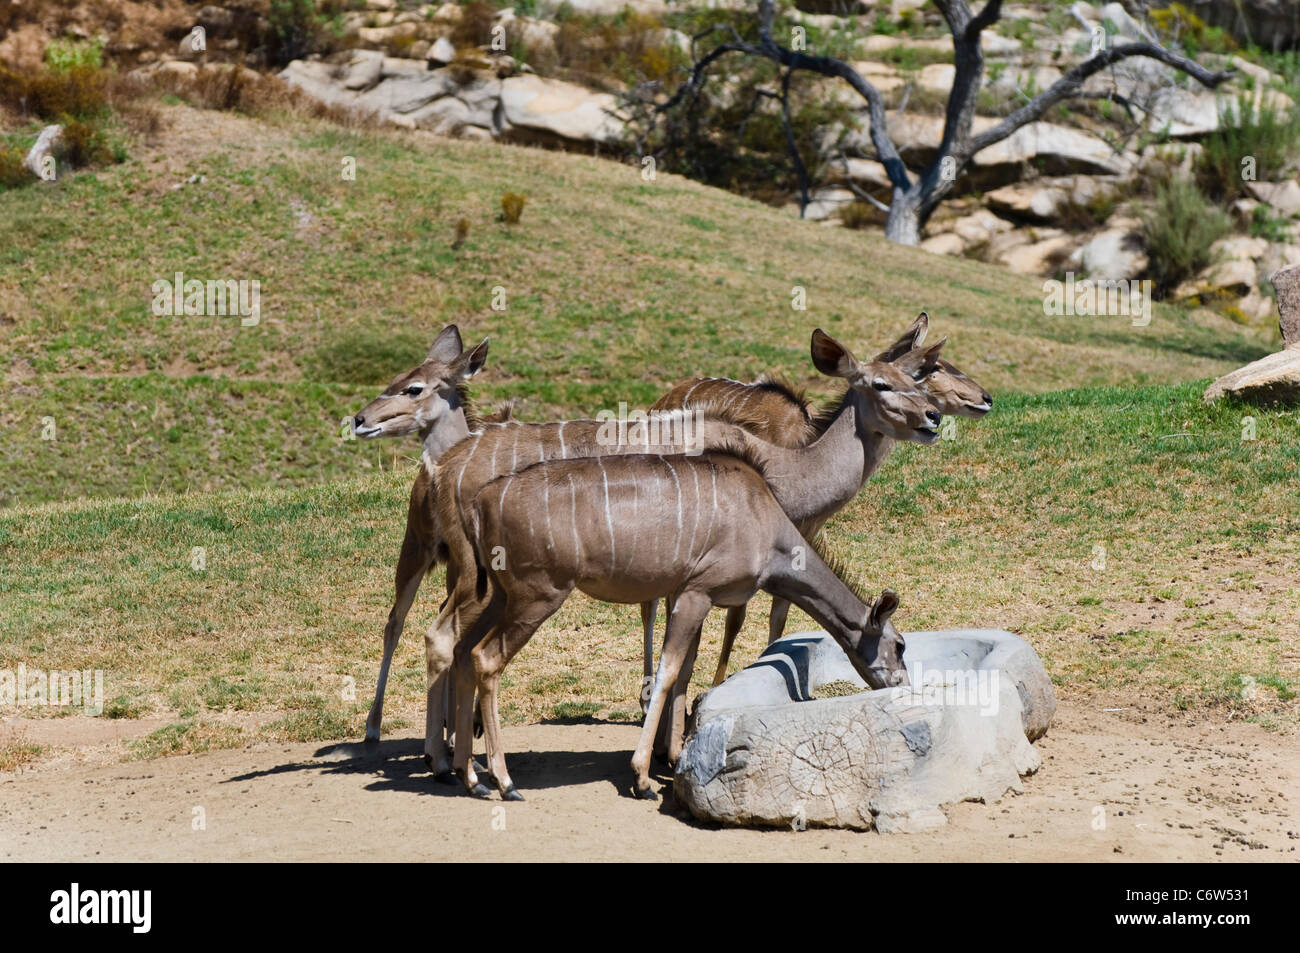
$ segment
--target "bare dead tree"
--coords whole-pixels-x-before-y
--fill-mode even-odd
[[[866,102],[871,143],[892,187],[885,232],[888,238],[901,244],[916,245],[927,220],[954,188],[954,183],[976,154],[1011,136],[1017,130],[1040,119],[1052,107],[1067,100],[1101,98],[1097,92],[1084,90],[1085,81],[1118,63],[1134,57],[1146,57],[1182,71],[1207,88],[1216,88],[1234,75],[1231,71],[1214,72],[1154,41],[1128,42],[1100,49],[1065,73],[1061,79],[981,133],[972,131],[977,99],[985,77],[980,35],[1000,19],[1002,0],[987,0],[977,15],[966,0],[934,0],[953,38],[955,75],[946,108],[942,138],[935,156],[915,177],[905,166],[888,131],[884,101],[879,91],[848,63],[840,59],[793,50],[778,43],[771,34],[776,13],[774,0],[758,0],[759,42],[746,42],[731,25],[717,25],[692,38],[693,62],[688,78],[650,112],[661,116],[686,101],[693,106],[713,65],[731,54],[762,58],[783,66],[782,89],[788,96],[783,105],[789,135],[788,94],[790,76],[798,70],[844,81]],[[700,55],[697,46],[722,32],[731,36]],[[787,141],[801,176],[806,175],[792,141]],[[1131,104],[1115,94],[1104,96],[1128,108]]]

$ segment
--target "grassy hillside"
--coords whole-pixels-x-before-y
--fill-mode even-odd
[[[1191,717],[1247,718],[1290,731],[1300,710],[1294,634],[1300,630],[1300,521],[1294,503],[1300,468],[1300,422],[1295,414],[1201,404],[1198,384],[1072,391],[1006,398],[983,421],[962,421],[954,440],[899,449],[860,498],[829,526],[830,540],[872,588],[890,584],[901,592],[900,626],[908,630],[982,624],[1015,630],[1035,644],[1061,694]],[[110,715],[169,714],[174,723],[136,748],[145,754],[240,742],[252,736],[307,739],[359,737],[374,683],[410,475],[405,469],[340,480],[320,487],[20,506],[0,515],[0,667],[104,667]],[[641,667],[637,609],[593,603],[578,596],[548,623],[505,674],[504,714],[510,721],[586,716],[634,719]],[[441,597],[441,576],[425,582],[394,669],[389,708],[393,725],[419,726],[423,691],[422,635]],[[766,632],[765,599],[757,601],[733,664],[752,661]],[[696,688],[706,687],[721,633],[720,611],[708,624]],[[1243,442],[1241,418],[1254,415],[1258,440]],[[205,548],[206,569],[192,569],[192,548]],[[797,611],[791,625],[810,625]]]
[[[951,356],[998,394],[1109,384],[1169,383],[1212,376],[1266,353],[1272,344],[1230,324],[1200,324],[1180,312],[1159,307],[1149,328],[1132,328],[1126,318],[1046,317],[1041,284],[994,268],[890,245],[878,237],[792,220],[787,214],[665,173],[646,183],[636,168],[585,157],[392,133],[356,133],[301,119],[277,124],[173,104],[155,143],[135,142],[125,163],[0,195],[0,505],[153,492],[316,484],[391,462],[395,447],[341,441],[339,424],[394,375],[419,359],[442,323],[458,320],[470,337],[492,335],[492,355],[475,391],[485,399],[518,395],[522,415],[538,419],[652,401],[673,380],[698,372],[748,377],[773,368],[820,387],[807,356],[808,333],[820,325],[865,353],[925,308],[952,339]],[[254,328],[233,317],[155,317],[150,310],[153,282],[181,271],[189,278],[260,280],[263,318]],[[527,193],[529,201],[518,226],[498,222],[500,197],[506,190]],[[793,287],[807,288],[807,312],[790,307]],[[450,247],[461,218],[471,226],[463,248]],[[356,181],[340,177],[344,156],[356,157]],[[45,417],[53,417],[57,440],[41,440]],[[505,290],[505,311],[490,306],[497,287]]]

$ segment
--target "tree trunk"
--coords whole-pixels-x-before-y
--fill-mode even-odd
[[[901,245],[915,246],[919,244],[922,226],[919,197],[911,193],[904,193],[896,190],[890,206],[885,229],[886,238]]]

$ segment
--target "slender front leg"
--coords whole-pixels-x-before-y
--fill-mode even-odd
[[[452,664],[456,641],[450,614],[445,610],[425,634],[426,674],[426,728],[424,752],[425,761],[435,776],[445,774],[452,768],[444,740],[446,705],[447,673]],[[454,613],[454,604],[448,607]]]
[[[395,599],[385,627],[383,655],[372,706],[367,719],[365,736],[367,741],[378,741],[380,737],[386,685],[393,657],[403,631],[405,621],[423,579],[434,562],[433,550],[422,545],[413,535],[408,527],[397,565],[395,584]]]
[[[648,701],[648,688],[652,680],[654,652],[654,626],[658,605],[658,600],[652,600],[640,604],[643,632],[643,641],[644,645],[643,660],[643,680],[639,697],[640,705],[644,715]]]
[[[657,794],[652,790],[649,775],[650,760],[657,730],[671,690],[677,679],[712,603],[708,596],[697,592],[687,592],[679,595],[675,600],[668,616],[665,639],[646,717],[632,761],[634,776],[634,794],[638,797],[653,800],[657,799]]]
[[[491,791],[478,780],[473,757],[473,732],[472,728],[475,709],[475,670],[463,643],[453,666],[456,702],[455,715],[455,737],[453,764],[456,775],[461,779],[467,791],[477,797],[487,797]]]
[[[680,756],[684,741],[686,710],[691,679],[702,632],[697,629],[673,689],[672,704],[668,726],[666,761],[669,766],[675,768]]]
[[[727,676],[729,661],[736,637],[742,628],[746,617],[747,604],[727,608],[724,635],[717,668],[711,685],[715,687],[723,682]]]
[[[790,601],[773,595],[769,624],[769,645],[782,637],[788,614],[791,605]]]

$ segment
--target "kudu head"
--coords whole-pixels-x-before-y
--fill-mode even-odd
[[[978,418],[987,413],[992,407],[992,397],[986,390],[948,361],[942,359],[926,362],[921,347],[929,327],[929,315],[922,311],[905,332],[891,345],[879,354],[874,360],[892,363],[915,380],[921,389],[927,393],[941,414]]]
[[[353,432],[361,438],[398,437],[414,433],[426,433],[463,405],[462,385],[482,368],[488,352],[488,338],[469,351],[464,351],[458,327],[449,324],[438,335],[423,363],[398,377],[377,397],[363,408],[353,419]]]
[[[905,642],[891,619],[900,602],[894,590],[885,589],[869,609],[861,637],[849,656],[854,667],[872,689],[909,686],[909,679],[904,662]]]
[[[891,363],[883,361],[861,362],[848,349],[818,328],[812,333],[811,350],[813,363],[821,373],[845,379],[849,385],[861,415],[859,425],[863,430],[901,441],[908,440],[929,444],[938,439],[941,414],[929,396],[921,390],[914,379]],[[929,363],[936,359],[944,341],[925,350],[924,360]]]

